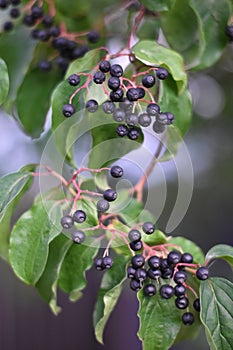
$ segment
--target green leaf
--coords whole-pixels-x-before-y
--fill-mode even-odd
[[[161,0],[157,1],[151,0],[140,0],[140,3],[144,5],[148,10],[157,12],[168,11],[171,7],[173,4],[173,0]]]
[[[201,1],[203,0],[189,0],[191,6],[196,13],[198,17],[199,21],[198,22],[200,27],[199,30],[204,38],[205,42],[205,47],[200,60],[200,64],[198,64],[193,68],[196,70],[204,69],[214,64],[220,57],[227,42],[227,38],[225,34],[224,30],[231,15],[231,6],[228,0],[215,1],[209,0]]]
[[[145,64],[149,66],[160,66],[165,67],[169,71],[176,83],[179,94],[183,93],[187,85],[187,76],[184,70],[184,63],[182,58],[177,52],[160,45],[154,41],[147,40],[141,41],[136,44],[132,49],[135,56],[138,60]]]
[[[66,236],[61,234],[52,241],[49,246],[49,253],[47,262],[43,273],[39,280],[36,284],[37,289],[42,298],[49,304],[51,309],[56,316],[61,310],[57,303],[57,286],[60,270],[64,259],[68,250],[73,243],[72,240],[68,239]]]
[[[8,209],[8,207],[15,199],[24,189],[32,178],[32,174],[28,172],[24,172],[18,171],[20,172],[13,173],[6,175],[0,179],[0,220],[2,219]]]
[[[181,247],[183,251],[184,252],[188,252],[192,254],[193,256],[194,263],[204,264],[205,259],[204,256],[203,252],[199,246],[198,246],[193,242],[192,241],[180,236],[179,236],[169,239],[168,242],[169,244],[173,244]]]
[[[26,133],[35,138],[39,137],[43,130],[44,125],[46,116],[48,112],[50,104],[50,99],[52,92],[57,84],[61,79],[61,74],[57,69],[53,69],[49,72],[44,73],[37,67],[32,69],[27,72],[21,85],[18,90],[16,102],[17,108],[18,116],[21,122]]]
[[[4,60],[0,58],[0,70],[1,74],[0,81],[0,105],[2,105],[7,97],[9,90],[9,78],[7,66]]]
[[[128,260],[124,256],[120,256],[114,259],[114,263],[111,269],[106,272],[103,277],[98,294],[97,302],[96,303],[94,312],[93,317],[96,338],[99,342],[103,344],[103,334],[105,326],[117,302],[119,297],[122,290],[123,284],[126,278],[126,267]]]
[[[167,238],[165,234],[161,231],[156,229],[154,233],[149,235],[144,233],[142,233],[142,240],[147,244],[151,246],[159,245],[167,243]]]
[[[48,204],[40,203],[33,205],[31,209],[24,213],[16,223],[13,228],[10,239],[9,257],[12,268],[17,276],[26,283],[34,285],[38,280],[42,274],[45,267],[48,255],[49,243],[60,233],[60,229],[58,223],[53,223],[50,217],[49,208],[52,209],[55,203],[52,201]],[[57,214],[55,219],[59,220],[59,216]]]
[[[18,88],[21,84],[23,80],[24,76],[27,71],[29,66],[32,59],[34,49],[37,44],[38,43],[30,38],[30,29],[23,26],[18,26],[17,29],[9,33],[5,33],[1,35],[0,40],[0,50],[2,59],[6,62],[8,68],[10,83],[10,88],[9,92],[8,97],[5,103],[5,108],[10,114],[11,112],[12,103],[15,101]]]
[[[139,303],[140,303],[138,314],[140,321],[140,326],[138,334],[143,343],[143,350],[168,350],[172,345],[181,328],[181,312],[175,307],[173,298],[167,300],[162,298],[161,297],[158,292],[155,296],[151,297],[146,297],[142,290],[138,294]]]
[[[201,282],[200,289],[200,294],[201,312],[200,316],[202,322],[205,327],[208,342],[211,350],[232,350],[233,340],[232,326],[233,314],[233,296],[232,292],[233,288],[233,283],[223,278],[214,277],[207,280],[208,281]]]
[[[78,19],[78,17],[81,17],[87,14],[88,11],[91,10],[90,7],[90,1],[80,2],[81,1],[67,0],[64,4],[64,1],[62,0],[55,0],[56,9],[62,13],[64,15],[70,18],[74,18]]]
[[[180,131],[181,135],[184,135],[190,125],[192,113],[192,109],[191,96],[189,91],[185,88],[181,94],[177,96],[176,89],[174,80],[169,77],[163,82],[163,87],[161,100],[159,101],[160,107],[162,111],[168,111],[173,113],[175,117],[174,126]],[[179,133],[175,130],[169,126],[168,129],[168,137],[171,138],[171,141],[168,140],[172,154],[179,141]],[[175,141],[175,143],[172,147],[172,141]]]
[[[79,299],[82,295],[81,291],[85,288],[86,284],[85,273],[88,269],[90,269],[93,263],[93,260],[97,253],[99,248],[99,242],[97,241],[91,246],[73,244],[67,253],[63,262],[62,265],[59,277],[59,287],[65,292],[70,294],[70,300],[75,301]]]
[[[189,1],[185,0],[175,0],[173,6],[170,11],[165,13],[161,17],[161,21],[162,29],[171,48],[180,53],[184,59],[186,66],[191,67],[197,65],[200,61],[201,54],[202,54],[205,47],[205,41],[204,36],[200,28],[199,18],[194,10],[190,6]]]
[[[229,245],[224,244],[220,244],[211,248],[207,253],[205,259],[207,263],[210,263],[212,260],[217,259],[221,259],[225,260],[233,269],[233,247]]]

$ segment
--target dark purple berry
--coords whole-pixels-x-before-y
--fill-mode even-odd
[[[104,60],[100,62],[99,66],[99,70],[104,73],[106,73],[110,71],[111,65],[109,61],[105,60]]]
[[[125,125],[118,125],[116,129],[116,131],[118,135],[118,136],[123,137],[127,135],[128,135],[128,127]]]
[[[97,210],[100,212],[104,212],[108,211],[109,207],[109,203],[108,201],[104,199],[100,199],[97,203]]]
[[[122,101],[124,93],[123,89],[119,88],[117,90],[111,91],[109,96],[110,96],[111,101],[115,102],[119,102]]]
[[[233,41],[233,24],[229,25],[227,25],[225,29],[225,33],[228,37],[230,41]]]
[[[59,36],[60,35],[60,31],[59,27],[55,26],[54,26],[50,28],[49,31],[51,37],[55,37],[54,38]]]
[[[145,222],[142,226],[142,228],[144,232],[145,233],[149,235],[153,233],[155,230],[155,225],[151,222]]]
[[[167,118],[167,125],[169,125],[173,123],[175,118],[173,114],[169,112],[164,113],[166,114]]]
[[[151,124],[152,120],[149,114],[145,113],[141,114],[140,114],[138,118],[138,120],[139,124],[143,127],[147,127]]]
[[[184,283],[187,279],[187,274],[183,271],[177,271],[174,276],[173,278],[175,282],[175,283],[180,284]]]
[[[196,273],[196,277],[200,280],[207,280],[209,277],[209,269],[206,267],[203,266],[201,267],[198,269],[197,269]]]
[[[23,19],[23,23],[27,26],[29,27],[34,25],[36,21],[35,18],[34,18],[30,15],[25,15]]]
[[[160,268],[163,270],[168,269],[166,268],[170,268],[169,267],[168,263],[167,258],[161,258],[160,261]]]
[[[123,176],[123,170],[120,166],[116,165],[114,166],[112,166],[110,172],[111,176],[115,178],[119,178]]]
[[[163,125],[167,125],[168,119],[167,120],[167,115],[166,113],[162,113],[162,112],[158,114],[157,117],[156,122],[161,124]]]
[[[160,289],[160,294],[162,298],[167,299],[171,298],[174,294],[174,288],[172,286],[168,285],[162,285]]]
[[[115,77],[119,77],[118,78],[122,76],[123,74],[123,69],[121,65],[117,64],[113,64],[110,69],[110,74]]]
[[[147,277],[147,271],[143,268],[139,268],[137,269],[136,269],[135,273],[134,278],[140,281],[144,281]]]
[[[162,124],[156,121],[152,124],[154,125],[152,126],[155,133],[159,134],[164,132],[165,128],[165,125]]]
[[[189,304],[189,300],[185,297],[179,297],[175,299],[175,304],[178,309],[183,309],[187,308]]]
[[[72,233],[72,239],[74,243],[79,244],[83,243],[84,242],[86,237],[84,232],[79,230],[77,231]]]
[[[7,32],[13,29],[13,23],[10,21],[6,21],[3,25],[3,29],[6,33]]]
[[[113,261],[112,257],[108,256],[105,256],[103,259],[102,264],[104,268],[109,269],[113,266],[114,261]]]
[[[128,237],[131,242],[135,242],[140,240],[141,239],[141,235],[140,231],[136,230],[137,229],[133,229],[128,233]]]
[[[87,34],[87,38],[90,43],[95,43],[99,41],[100,37],[98,32],[95,31],[91,31]]]
[[[134,251],[138,251],[142,249],[143,245],[141,240],[140,240],[136,242],[130,242],[130,244],[129,244],[131,249]]]
[[[52,67],[52,63],[47,60],[42,60],[38,63],[38,67],[41,71],[46,72],[50,71]]]
[[[184,313],[182,317],[182,321],[184,325],[192,325],[194,322],[194,316],[191,312],[187,312],[185,313]]]
[[[154,103],[151,103],[147,105],[147,113],[151,116],[157,116],[160,112],[160,108],[158,104]]]
[[[156,289],[155,285],[151,284],[146,284],[148,285],[145,285],[143,290],[145,295],[150,297],[155,295],[156,293]]]
[[[176,251],[172,251],[168,254],[167,258],[168,264],[171,266],[173,266],[177,264],[181,261],[181,256],[182,254],[180,252]]]
[[[150,88],[154,86],[155,84],[155,77],[152,75],[149,74],[145,75],[142,79],[142,85],[148,88]]]
[[[93,79],[93,81],[97,84],[102,84],[105,80],[106,78],[104,73],[100,71],[98,71],[94,74]]]
[[[11,12],[9,13],[11,18],[18,18],[20,15],[20,10],[17,8],[13,8],[9,11]]]
[[[120,109],[116,109],[113,114],[113,119],[117,122],[123,122],[125,119],[126,114],[124,110]]]
[[[90,99],[92,100],[88,100],[86,103],[86,109],[89,111],[87,112],[93,113],[97,111],[98,107],[98,102],[96,100]]]
[[[130,288],[134,291],[138,292],[142,287],[141,282],[139,280],[133,279],[130,281]]]
[[[74,114],[76,110],[74,105],[70,104],[65,104],[63,107],[62,112],[64,116],[68,118],[69,117],[70,117]]]
[[[145,90],[143,88],[139,87],[137,88],[136,88],[138,92],[139,95],[139,99],[142,99],[145,95]]]
[[[115,77],[113,76],[109,78],[108,81],[108,86],[111,90],[116,91],[120,86],[120,81],[118,77]]]
[[[12,6],[16,6],[20,4],[21,2],[21,0],[11,0],[11,2]]]
[[[126,98],[124,98],[122,102],[119,102],[119,105],[120,109],[125,110],[123,111],[128,111],[132,110],[133,106],[133,103]]]
[[[184,285],[180,284],[179,284],[174,287],[175,291],[175,295],[178,297],[182,297],[185,296],[186,292],[186,289]]]
[[[162,275],[160,276],[164,279],[167,279],[172,277],[173,273],[173,269],[171,268],[167,268],[162,270]]]
[[[108,189],[104,191],[103,196],[104,199],[110,202],[115,201],[117,197],[117,192],[112,189]]]
[[[128,114],[127,114],[125,118],[125,122],[126,122],[128,126],[134,126],[138,124],[138,116],[136,114],[132,113]]]
[[[86,213],[82,210],[76,210],[73,215],[73,218],[75,222],[79,223],[83,223],[86,219]]]
[[[142,267],[143,266],[145,262],[145,257],[144,259],[143,255],[139,254],[134,255],[131,259],[131,263],[133,267],[133,268],[137,269]]]
[[[160,67],[162,68],[158,68],[157,72],[156,70],[156,74],[158,78],[158,79],[163,80],[167,78],[169,74],[167,70],[167,69]]]
[[[0,0],[0,9],[5,9],[9,6],[9,2],[6,0]]]
[[[50,36],[50,35],[49,31],[45,29],[42,29],[38,31],[37,35],[37,39],[43,42],[45,42],[49,40]]]
[[[54,21],[53,17],[48,14],[46,14],[42,19],[42,24],[46,27],[51,27],[53,24],[53,19]]]
[[[194,309],[199,312],[200,312],[200,299],[198,298],[194,300],[193,305]]]
[[[190,264],[193,262],[193,256],[189,253],[183,253],[181,257],[181,263],[185,263]]]
[[[31,16],[35,19],[41,18],[42,17],[44,12],[42,8],[36,5],[32,7],[31,10]]]
[[[111,101],[105,101],[102,106],[102,108],[105,114],[112,114],[114,112],[116,107],[115,108],[115,104]]]
[[[63,216],[61,219],[61,224],[63,228],[68,229],[72,227],[74,223],[73,217],[69,215],[65,215],[67,216]]]
[[[128,134],[127,135],[129,139],[134,140],[138,139],[140,135],[139,129],[137,128],[131,127],[133,128],[129,128],[128,130]]]
[[[94,263],[96,270],[100,271],[104,269],[103,264],[103,258],[99,257],[97,257],[96,259],[95,257]]]
[[[162,276],[162,274],[161,270],[157,269],[155,270],[151,268],[147,271],[147,273],[149,278],[156,280]]]
[[[137,88],[129,88],[126,94],[127,97],[129,101],[137,101],[140,97],[139,98],[140,94],[139,91]]]
[[[77,74],[73,74],[69,76],[68,79],[68,83],[72,86],[77,86],[80,82],[80,78]]]
[[[127,269],[127,277],[130,278],[134,278],[134,276],[136,269],[131,266],[128,266]]]
[[[153,269],[158,269],[160,267],[161,259],[157,256],[151,256],[148,260],[148,265]]]

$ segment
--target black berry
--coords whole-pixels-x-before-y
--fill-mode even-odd
[[[63,107],[62,112],[64,116],[68,118],[69,117],[70,117],[74,114],[76,110],[74,105],[70,104],[65,104]]]
[[[100,71],[98,71],[94,74],[93,79],[93,81],[97,84],[102,84],[105,80],[106,78],[104,73]]]
[[[203,266],[201,267],[198,269],[197,269],[196,273],[196,277],[200,280],[205,280],[209,278],[209,269],[206,267]]]
[[[162,270],[162,275],[160,276],[164,279],[168,279],[172,277],[173,273],[173,269],[168,267],[168,268]]]
[[[174,288],[172,286],[168,285],[162,285],[162,287],[160,289],[160,294],[162,298],[167,299],[171,298],[174,294]]]
[[[191,312],[187,312],[185,313],[184,313],[182,317],[182,321],[184,325],[192,325],[194,322],[194,316]]]
[[[97,203],[97,210],[101,212],[105,212],[108,211],[109,207],[109,203],[108,201],[104,199],[100,199]]]
[[[185,282],[187,279],[187,274],[183,271],[177,271],[174,276],[174,280],[177,284],[181,284]]]
[[[60,35],[60,31],[59,27],[55,26],[54,26],[50,28],[49,31],[51,37],[56,37]]]
[[[166,113],[162,113],[162,112],[158,114],[157,117],[156,121],[159,123],[164,124],[162,125],[167,125],[168,119],[167,120],[167,115]]]
[[[42,18],[42,24],[46,27],[51,27],[53,24],[53,17],[47,14]]]
[[[143,268],[139,268],[137,269],[136,269],[135,273],[134,278],[140,281],[144,281],[147,277],[147,271]]]
[[[193,256],[189,253],[183,253],[181,257],[181,263],[186,263],[191,264],[193,261]]]
[[[164,113],[166,114],[167,118],[167,125],[169,125],[173,123],[175,118],[173,114],[169,112]]]
[[[87,35],[87,38],[90,43],[94,43],[98,42],[98,41],[100,37],[98,32],[94,31],[90,31]]]
[[[128,135],[128,127],[125,125],[118,125],[116,129],[116,131],[118,135],[118,136],[123,137],[127,135]]]
[[[148,127],[151,124],[152,120],[149,114],[145,113],[144,113],[140,115],[139,114],[138,120],[139,124],[144,127]]]
[[[165,128],[165,125],[162,124],[156,121],[152,124],[154,125],[152,126],[155,133],[159,134],[164,132]]]
[[[142,288],[141,283],[139,280],[133,279],[130,281],[130,287],[132,290],[137,292]]]
[[[142,228],[145,233],[149,235],[153,233],[155,230],[155,225],[151,222],[145,222],[142,226]]]
[[[79,231],[74,232],[72,235],[72,239],[74,243],[80,244],[84,242],[86,237],[84,232],[79,230]]]
[[[200,299],[198,298],[194,300],[193,305],[194,309],[199,312],[200,312]]]
[[[157,256],[151,256],[148,260],[148,265],[153,269],[158,269],[160,266],[161,259]]]
[[[154,103],[151,103],[147,105],[147,113],[151,116],[157,116],[160,112],[160,108],[158,104]]]
[[[131,113],[126,115],[125,120],[128,126],[136,126],[134,125],[138,124],[138,116],[135,114]]]
[[[84,222],[86,219],[86,213],[82,210],[76,210],[73,215],[73,218],[75,222],[80,223]]]
[[[148,285],[145,285],[143,290],[145,295],[150,297],[155,295],[156,293],[156,289],[155,285],[151,284],[146,284]]]
[[[118,64],[115,64],[111,66],[110,70],[110,74],[115,77],[121,77],[123,74],[123,70],[122,66]]]
[[[112,114],[114,112],[115,108],[116,108],[114,103],[111,101],[105,101],[102,106],[102,108],[104,112],[104,113],[108,114]]]
[[[43,15],[43,9],[40,7],[35,5],[35,7],[34,5],[31,9],[31,16],[35,19],[41,18]]]
[[[127,97],[129,101],[137,101],[139,98],[140,94],[138,89],[136,88],[129,88],[126,94]]]
[[[90,99],[92,100],[88,100],[86,103],[86,109],[89,111],[87,112],[93,113],[97,111],[98,107],[98,102],[96,100]]]
[[[233,24],[229,25],[227,25],[225,29],[225,33],[228,37],[230,41],[233,41]]]
[[[157,269],[155,270],[151,268],[147,271],[147,273],[149,278],[156,280],[162,276],[162,274],[161,270]]]
[[[185,296],[186,292],[186,289],[184,285],[180,284],[179,284],[174,287],[175,293],[175,294],[177,297],[181,297]]]
[[[13,23],[10,21],[6,21],[3,25],[3,30],[7,32],[8,31],[12,30],[13,28]]]
[[[148,74],[146,75],[142,78],[142,82],[143,86],[148,87],[146,88],[150,88],[154,86],[155,82],[155,77],[152,75]]]
[[[20,4],[21,2],[21,0],[11,0],[11,4],[14,6],[16,6]]]
[[[102,264],[104,268],[109,269],[113,266],[114,261],[113,261],[112,257],[108,256],[107,256],[103,258]]]
[[[67,216],[63,216],[61,219],[61,224],[63,228],[68,229],[72,227],[74,223],[74,220],[72,216],[68,215]]]
[[[130,266],[128,266],[127,269],[127,277],[130,278],[134,278],[134,276],[136,269],[134,267]]]
[[[138,139],[140,135],[139,129],[137,128],[131,127],[133,128],[129,128],[128,133],[127,135],[129,139],[134,140]]]
[[[123,170],[120,166],[116,165],[114,166],[112,166],[110,172],[112,177],[117,178],[119,178],[123,176]]]
[[[109,78],[108,82],[108,86],[111,90],[116,91],[120,86],[120,81],[118,77],[115,77],[113,76]]]
[[[23,19],[23,23],[27,26],[30,27],[34,25],[36,21],[35,18],[34,18],[30,15],[25,15]]]
[[[99,257],[97,258],[95,258],[94,263],[96,270],[100,271],[104,269],[103,264],[103,258]]]
[[[163,80],[167,78],[169,74],[167,70],[168,69],[162,68],[158,68],[158,70],[156,72],[157,77],[161,80]]]
[[[80,78],[77,74],[73,74],[69,76],[68,79],[68,83],[72,86],[77,86],[80,82]]]
[[[175,299],[175,304],[178,309],[186,309],[184,308],[188,307],[189,303],[189,300],[185,297],[179,297]]]
[[[40,60],[42,61],[38,62],[38,67],[41,71],[46,72],[50,71],[52,67],[52,63],[47,60]]]
[[[128,111],[132,110],[133,106],[133,103],[126,98],[124,98],[123,101],[119,102],[119,105],[120,109],[125,110],[123,111]]]
[[[130,242],[130,248],[134,251],[138,251],[142,249],[143,245],[141,240],[140,240],[136,242],[132,241],[134,242]]]
[[[7,0],[0,0],[0,8],[2,9],[6,9],[8,7],[9,3]]]
[[[20,10],[17,8],[13,8],[9,11],[11,12],[9,13],[11,18],[18,18],[20,15]]]
[[[123,89],[119,88],[117,90],[113,91],[111,91],[109,96],[111,100],[111,101],[115,102],[119,102],[122,101],[124,93]]]
[[[110,202],[115,201],[117,197],[117,192],[112,189],[108,189],[104,191],[103,195],[104,199]]]
[[[126,114],[124,110],[120,109],[116,109],[113,114],[113,119],[117,122],[123,122],[125,120],[125,116]]]
[[[136,230],[137,229],[133,229],[128,233],[128,237],[131,242],[135,242],[140,240],[141,239],[141,235],[140,231]]]
[[[145,262],[145,257],[144,259],[143,255],[139,254],[135,255],[131,258],[131,263],[133,267],[134,268],[136,269],[141,267],[143,266]]]
[[[99,70],[104,73],[106,73],[110,71],[111,65],[109,61],[105,60],[104,60],[100,62],[99,66]]]
[[[171,266],[173,266],[177,264],[181,261],[181,253],[177,251],[172,251],[168,254],[167,258],[168,264]]]
[[[142,99],[145,95],[145,90],[143,88],[139,87],[137,88],[136,88],[138,92],[139,95],[139,99]]]

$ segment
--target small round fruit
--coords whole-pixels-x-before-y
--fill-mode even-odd
[[[162,68],[158,68],[157,72],[156,70],[156,74],[158,78],[158,79],[163,80],[167,78],[169,74],[167,70],[167,69],[160,67]]]
[[[134,278],[134,276],[136,269],[134,267],[130,266],[128,266],[127,269],[127,277],[130,278]]]
[[[3,25],[3,29],[5,32],[9,31],[13,29],[13,23],[10,21],[6,21]]]
[[[128,112],[129,110],[130,112],[133,108],[133,102],[130,101],[126,98],[124,98],[123,101],[119,102],[119,105],[120,109],[121,109]]]
[[[199,312],[200,312],[200,299],[198,298],[194,300],[193,305],[194,309]]]
[[[42,72],[46,72],[50,71],[52,67],[52,63],[47,60],[40,60],[42,61],[38,62],[38,67]]]
[[[116,107],[115,108],[115,104],[111,101],[105,101],[102,106],[102,108],[105,114],[112,114],[114,112]]]
[[[11,12],[9,13],[11,18],[15,18],[14,19],[19,17],[20,15],[20,10],[17,8],[13,8],[9,11]]]
[[[148,88],[150,88],[154,86],[155,84],[155,78],[154,76],[150,74],[146,74],[142,79],[142,85]]]
[[[74,220],[72,216],[68,215],[64,216],[61,219],[61,224],[63,228],[68,229],[72,227],[74,223]]]
[[[100,62],[99,66],[99,70],[104,73],[106,73],[110,71],[111,65],[109,61],[105,60],[104,60]]]
[[[90,31],[87,35],[87,38],[90,43],[94,43],[98,42],[100,37],[98,32],[94,31]]]
[[[141,114],[140,114],[138,118],[138,120],[139,124],[143,127],[147,127],[151,124],[152,120],[149,114],[145,113]]]
[[[109,269],[112,267],[114,262],[112,257],[108,256],[105,256],[103,259],[102,264],[104,268]]]
[[[133,229],[128,233],[128,237],[131,242],[135,242],[140,240],[141,239],[141,235],[140,231],[136,230],[137,229]]]
[[[177,264],[181,261],[181,258],[182,254],[180,252],[176,251],[172,251],[168,254],[167,258],[168,264],[171,266],[173,266]]]
[[[161,270],[157,269],[155,270],[151,268],[147,271],[147,273],[148,277],[152,279],[156,280],[162,276],[162,274]]]
[[[77,86],[80,82],[80,78],[77,74],[73,74],[69,76],[68,79],[68,83],[72,86]]]
[[[120,109],[116,109],[113,114],[113,119],[117,122],[123,122],[125,119],[126,114],[124,110]]]
[[[112,165],[110,172],[111,176],[115,178],[119,178],[123,176],[123,171],[122,167],[121,167],[117,165],[113,166]]]
[[[196,277],[200,280],[207,280],[209,277],[209,269],[206,267],[203,266],[201,267],[198,269],[197,269],[196,273]]]
[[[139,90],[136,89],[138,88],[129,88],[126,94],[127,97],[129,101],[136,101],[139,99],[140,93],[139,95]]]
[[[87,112],[93,113],[97,111],[98,107],[98,102],[96,100],[92,99],[91,99],[87,101],[86,104],[86,109],[89,111]]]
[[[165,125],[162,124],[156,121],[152,124],[154,125],[152,126],[155,133],[159,134],[164,132],[165,128]]]
[[[183,253],[181,257],[181,263],[187,263],[189,264],[193,262],[193,256],[189,253]]]
[[[140,281],[144,281],[147,277],[147,271],[143,268],[139,268],[137,269],[136,269],[135,273],[134,278]]]
[[[185,296],[186,292],[186,289],[184,285],[180,284],[179,284],[174,287],[175,291],[175,295],[178,297],[182,297]]]
[[[175,115],[169,112],[164,113],[166,114],[167,118],[167,125],[169,125],[173,123],[175,118],[174,116]]]
[[[118,125],[116,129],[116,131],[118,135],[118,136],[123,137],[127,135],[128,135],[128,131],[129,131],[128,127],[125,125]]]
[[[173,273],[173,269],[168,267],[168,268],[162,270],[162,275],[160,276],[164,279],[168,279],[172,277]]]
[[[145,262],[145,257],[144,259],[143,255],[139,254],[135,255],[131,258],[131,263],[133,267],[133,268],[137,269],[142,267],[143,266]]]
[[[117,197],[117,192],[112,189],[108,189],[104,191],[103,196],[104,199],[110,202],[115,201]]]
[[[148,265],[153,269],[158,269],[160,266],[161,259],[157,256],[151,256],[148,260]]]
[[[65,104],[63,107],[62,111],[64,116],[67,118],[70,117],[74,114],[76,110],[74,105],[72,104]]]
[[[180,284],[184,283],[187,279],[187,274],[183,271],[177,271],[174,276],[173,278],[174,278],[175,283]]]
[[[94,263],[96,270],[100,271],[104,269],[103,264],[103,258],[99,257],[97,257],[96,259],[95,257]]]
[[[172,286],[168,285],[162,285],[160,289],[160,294],[162,298],[166,299],[170,299],[174,294],[174,288]]]
[[[100,71],[98,71],[94,74],[93,79],[93,81],[97,84],[102,84],[105,80],[106,78],[104,73]]]
[[[162,113],[162,112],[158,114],[157,117],[156,121],[159,123],[164,124],[162,125],[167,125],[168,119],[167,120],[167,115],[166,113]]]
[[[82,210],[76,210],[73,215],[73,218],[75,222],[79,223],[83,223],[86,219],[86,213]]]
[[[120,86],[120,81],[118,77],[110,77],[108,81],[108,86],[111,90],[116,91]]]
[[[194,320],[194,316],[191,312],[187,312],[185,313],[184,313],[182,317],[182,321],[184,325],[191,325],[193,324],[195,319]]]
[[[151,297],[155,295],[156,293],[156,289],[155,285],[151,284],[146,284],[148,285],[145,285],[143,290],[145,295]]]
[[[129,128],[128,133],[127,135],[130,140],[137,140],[139,138],[140,134],[139,129],[134,127],[130,127],[132,128]]]
[[[175,299],[175,304],[178,309],[184,309],[188,307],[189,303],[189,302],[188,298],[184,297],[179,297]]]
[[[110,69],[110,74],[115,77],[119,77],[118,78],[122,76],[123,74],[123,69],[121,65],[117,64],[113,64]]]
[[[149,235],[153,233],[155,230],[155,225],[151,222],[145,222],[142,226],[142,228],[144,232],[145,233]]]
[[[139,96],[139,99],[142,99],[145,95],[145,89],[140,87],[139,87],[137,88],[136,88],[138,92]]]
[[[104,199],[100,199],[97,203],[97,210],[100,212],[104,212],[108,211],[108,210],[110,206],[108,201]]]
[[[117,90],[111,91],[109,96],[111,100],[111,101],[115,102],[119,102],[122,101],[124,93],[123,89],[119,88]]]
[[[86,237],[84,232],[79,230],[80,231],[73,232],[72,235],[72,239],[74,243],[79,244],[80,244],[84,242]]]
[[[136,114],[132,113],[128,114],[127,114],[125,118],[125,122],[126,122],[128,126],[136,126],[134,125],[138,124],[138,116]]]
[[[160,112],[160,108],[158,104],[154,103],[151,103],[147,105],[147,110],[146,110],[149,115],[152,116],[157,116]]]
[[[141,283],[140,281],[133,278],[130,282],[130,287],[133,291],[138,292],[142,287]]]
[[[140,240],[136,242],[130,242],[130,244],[129,244],[131,249],[134,251],[138,251],[142,249],[143,247],[142,241]]]

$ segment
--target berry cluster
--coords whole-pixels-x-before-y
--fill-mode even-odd
[[[93,74],[80,73],[78,74],[73,74],[68,77],[68,83],[72,86],[78,86],[81,80],[79,76],[84,75],[88,76],[86,82],[75,91],[70,99],[69,103],[64,105],[62,112],[65,117],[71,117],[76,111],[75,105],[72,102],[73,97],[82,89],[87,88],[89,84],[94,83],[102,86],[107,99],[102,105],[102,111],[106,114],[112,115],[113,120],[118,123],[116,130],[117,134],[121,137],[127,136],[130,140],[136,140],[140,135],[140,127],[147,127],[153,123],[153,130],[157,133],[162,133],[165,129],[166,125],[172,124],[174,120],[174,115],[169,112],[161,112],[158,104],[154,102],[153,95],[149,89],[156,85],[157,80],[164,80],[168,75],[168,71],[164,68],[151,68],[144,72],[134,75],[132,80],[123,77],[123,69],[121,65],[117,64],[112,64],[107,60],[102,60],[98,66],[99,69]],[[99,106],[98,102],[94,99],[89,99],[86,103],[86,108],[89,113],[94,113],[98,110]],[[142,104],[146,106],[144,112],[142,109]],[[150,100],[144,99],[147,95]],[[136,81],[140,78],[140,84]]]
[[[152,255],[146,259],[141,253],[133,256],[130,264],[127,269],[127,276],[130,280],[130,287],[132,290],[137,292],[143,288],[145,296],[150,297],[154,296],[159,288],[159,295],[164,299],[169,299],[175,296],[175,306],[179,309],[183,310],[188,309],[182,316],[182,322],[186,325],[191,325],[194,321],[194,316],[192,312],[189,312],[188,308],[190,303],[187,292],[188,289],[194,293],[195,299],[193,303],[193,307],[196,311],[200,311],[200,301],[195,291],[186,283],[189,273],[193,273],[200,280],[206,280],[209,276],[209,271],[207,267],[203,266],[196,267],[197,265],[193,264],[193,258],[191,254],[187,252],[183,254],[175,250],[173,250],[168,253],[166,257],[161,257],[157,255]],[[128,237],[132,238],[130,232]],[[165,282],[169,279],[169,283]]]
[[[54,63],[64,74],[67,69],[70,62],[78,58],[83,57],[85,53],[89,50],[87,43],[78,44],[78,40],[73,40],[80,36],[84,36],[86,38],[86,42],[95,43],[99,40],[99,35],[97,32],[93,31],[85,33],[67,33],[63,25],[62,30],[56,22],[55,15],[51,15],[50,13],[46,13],[44,7],[34,4],[28,9],[28,6],[18,8],[15,6],[20,5],[21,1],[19,0],[0,0],[0,9],[6,9],[10,4],[11,6],[9,13],[11,19],[3,23],[3,31],[9,31],[13,29],[14,25],[12,20],[16,19],[21,16],[22,22],[25,26],[32,28],[30,32],[31,38],[39,41],[50,46],[56,52],[51,55],[52,59],[43,59],[38,62],[38,66],[40,70],[46,72],[51,70]],[[50,12],[54,13],[54,7]]]

